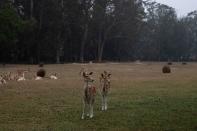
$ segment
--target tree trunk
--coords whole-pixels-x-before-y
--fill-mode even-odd
[[[42,15],[43,13],[41,8],[39,16],[39,30],[37,34],[37,39],[39,40],[41,35],[42,23]],[[40,62],[41,48],[41,41],[38,41],[37,46],[37,50],[36,48],[37,52],[37,62],[39,63]],[[34,0],[30,0],[32,1]],[[33,17],[33,16],[32,15],[32,17]]]
[[[104,40],[101,44],[100,51],[99,49],[98,56],[98,61],[99,63],[102,62],[103,53],[105,41]]]
[[[60,62],[60,52],[61,51],[57,50],[56,55],[56,63],[59,64]]]
[[[102,62],[102,60],[104,48],[106,41],[107,33],[105,33],[104,36],[103,40],[102,37],[98,38],[100,39],[99,42],[100,42],[98,48],[99,46],[98,51],[98,62]],[[101,33],[99,34],[101,35]]]
[[[61,49],[63,45],[64,41],[63,39],[61,42],[61,38],[62,30],[60,30],[57,37],[57,42],[58,44],[56,46],[56,63],[59,64],[60,62],[60,56],[62,56],[62,50]],[[64,13],[63,8],[64,10],[64,2],[65,1],[61,0],[62,15],[62,20],[64,24]],[[66,26],[61,27],[63,28]]]
[[[97,61],[100,62],[101,62],[102,57],[101,54],[101,49],[102,41],[102,37],[101,26],[99,30],[98,42],[98,46],[97,49],[98,47],[97,51],[98,55],[97,53],[98,57],[97,55]]]
[[[30,3],[30,19],[33,19],[33,12],[34,4],[33,0],[31,0]]]
[[[103,34],[103,38],[102,35],[102,28],[104,28],[103,25],[105,24],[101,24],[99,34],[98,50],[98,62],[102,62],[102,60],[104,48],[106,41],[108,35],[114,25],[116,24],[115,21],[105,30],[105,32]]]
[[[82,40],[81,46],[80,57],[80,62],[83,63],[84,61],[84,52],[85,44],[87,40],[88,30],[88,25],[87,24],[85,25],[84,34]]]

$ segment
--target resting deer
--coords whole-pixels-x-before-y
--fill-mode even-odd
[[[42,80],[44,78],[37,76],[36,75],[35,80]]]
[[[22,71],[18,72],[18,74],[19,76],[17,80],[18,82],[21,81],[25,81],[26,80],[25,77],[25,73],[29,72],[27,71]]]
[[[0,77],[0,84],[6,84],[7,83],[5,79],[4,79],[2,75]]]
[[[83,110],[81,119],[84,119],[86,114],[88,116],[91,118],[93,118],[93,106],[95,99],[96,89],[92,84],[94,80],[93,80],[91,76],[93,73],[94,72],[87,73],[89,72],[83,72],[84,84],[84,91],[83,102],[84,106],[83,104]]]
[[[58,73],[53,73],[55,74],[50,75],[50,79],[58,80],[56,79],[58,79],[57,74]]]
[[[4,73],[2,77],[3,77],[4,80],[9,81],[10,79],[11,72],[6,72],[8,73]]]
[[[103,71],[105,72],[101,74],[100,81],[101,94],[102,100],[102,110],[107,110],[107,105],[108,107],[107,102],[107,98],[110,87],[110,80],[111,74],[105,71]]]

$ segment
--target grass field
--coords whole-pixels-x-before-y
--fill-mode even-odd
[[[29,80],[22,82],[10,82],[4,86],[0,85],[0,130],[4,131],[11,130],[21,131],[42,130],[57,131],[61,130],[98,131],[104,130],[119,131],[133,131],[137,130],[142,131],[158,131],[162,130],[169,131],[176,131],[197,130],[197,63],[188,63],[188,65],[181,65],[181,63],[172,63],[172,74],[162,74],[161,70],[164,63],[151,63],[124,63],[90,64],[84,65],[80,64],[46,65],[44,66],[48,73],[53,72],[58,72],[60,79],[56,80],[50,80],[46,79],[42,81]],[[112,74],[111,86],[112,86],[109,97],[109,110],[105,112],[101,112],[101,99],[99,93],[97,93],[94,109],[95,117],[92,119],[81,120],[82,106],[82,99],[83,81],[79,74],[81,67],[85,67],[94,72],[95,84],[98,88],[99,74],[104,70],[109,70]],[[21,65],[7,65],[5,68],[1,67],[0,72],[13,71],[20,69],[29,69],[34,73],[38,68],[37,66]],[[31,77],[31,74],[27,74],[29,78]]]

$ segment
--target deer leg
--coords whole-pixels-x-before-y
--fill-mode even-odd
[[[86,106],[87,106],[85,100],[83,102],[83,109],[81,119],[84,119],[85,118],[85,114]]]
[[[105,107],[104,110],[107,110],[108,106],[107,108],[107,96],[105,96],[104,101],[105,106],[103,107]]]
[[[90,104],[90,118],[93,118],[93,106],[94,105]]]
[[[105,107],[103,106],[105,106],[104,103],[104,95],[102,95],[102,111],[103,111]]]
[[[87,104],[87,108],[85,109],[87,109],[86,114],[86,116],[90,116],[90,104]]]

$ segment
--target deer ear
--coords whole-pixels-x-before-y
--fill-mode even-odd
[[[112,74],[108,74],[108,77],[112,76],[110,75]]]
[[[104,76],[103,72],[101,75],[102,79]]]
[[[94,72],[90,72],[89,75],[92,75],[93,73]]]

